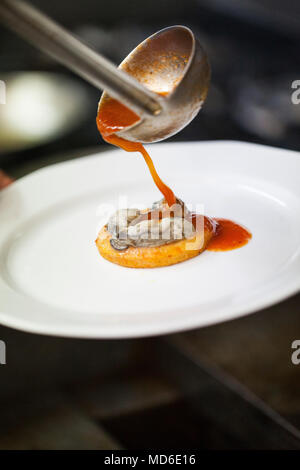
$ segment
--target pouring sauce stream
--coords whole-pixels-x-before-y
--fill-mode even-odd
[[[157,173],[151,157],[141,143],[129,141],[117,136],[115,133],[135,123],[140,119],[138,115],[116,100],[112,98],[108,98],[102,103],[98,112],[97,121],[98,130],[99,130],[104,140],[129,152],[140,152],[144,158],[156,185],[165,198],[169,206],[171,206],[176,203],[176,198],[172,190],[162,181]]]

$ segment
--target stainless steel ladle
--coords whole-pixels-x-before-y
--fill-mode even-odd
[[[66,30],[32,6],[22,0],[0,0],[0,21],[40,49],[44,51],[100,89],[104,89],[109,95],[119,100],[138,114],[141,120],[117,134],[129,140],[145,143],[160,141],[178,132],[194,118],[200,109],[206,97],[210,80],[210,67],[205,53],[189,28],[182,26],[171,26],[160,31],[151,36],[134,49],[119,66],[119,68],[83,43]]]

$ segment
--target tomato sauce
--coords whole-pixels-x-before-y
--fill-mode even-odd
[[[226,251],[236,249],[241,247],[247,244],[250,239],[252,238],[252,234],[245,228],[238,224],[228,219],[217,218],[214,219],[217,223],[215,235],[214,236],[209,243],[207,249],[210,251]]]
[[[106,97],[99,108],[97,118],[97,127],[104,140],[129,152],[140,152],[144,158],[156,185],[163,195],[169,207],[176,203],[176,198],[173,192],[160,178],[156,171],[155,167],[151,158],[141,143],[129,141],[116,135],[116,133],[136,123],[140,119],[138,115],[124,105],[112,98]],[[209,225],[212,230],[212,220],[215,221],[214,235],[208,245],[207,249],[211,251],[227,251],[245,246],[252,237],[251,233],[245,228],[230,220],[221,218],[211,219],[204,216],[204,223],[207,229]],[[193,214],[191,219],[195,222],[200,215]]]
[[[176,198],[172,190],[162,181],[157,173],[151,157],[141,143],[129,141],[117,136],[115,133],[135,123],[140,119],[138,115],[116,100],[112,98],[107,98],[101,106],[98,112],[97,123],[98,128],[104,140],[129,152],[140,152],[144,158],[156,185],[165,198],[169,206],[171,206],[176,203]]]

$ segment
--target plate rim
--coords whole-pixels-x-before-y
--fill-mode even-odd
[[[147,321],[133,328],[131,324],[129,325],[130,331],[127,331],[123,324],[109,325],[108,326],[101,325],[102,331],[96,330],[90,325],[82,331],[82,325],[73,326],[68,330],[64,330],[65,325],[60,324],[57,328],[49,322],[39,323],[14,317],[9,313],[5,313],[0,306],[0,324],[12,328],[31,333],[50,336],[65,337],[99,339],[111,339],[132,338],[152,336],[156,336],[186,331],[240,318],[255,312],[268,308],[285,300],[300,291],[300,277],[298,282],[294,278],[294,282],[287,284],[285,289],[279,290],[269,299],[263,298],[255,304],[249,307],[245,306],[242,310],[239,304],[236,309],[232,308],[230,313],[226,311],[227,309],[216,318],[208,319],[203,323],[195,321],[185,325],[181,324],[184,320],[184,309],[181,309],[183,313],[183,320],[167,324],[158,322],[150,325]],[[107,148],[107,150],[102,150],[98,153],[94,153],[73,160],[56,163],[39,169],[17,180],[14,185],[3,190],[3,193],[10,191],[24,184],[24,180],[28,181],[42,172],[47,172],[56,168],[72,165],[77,165],[84,160],[99,158],[115,151],[114,149]],[[285,153],[299,157],[299,152],[291,150],[267,146],[259,144],[232,140],[218,140],[216,141],[204,141],[170,142],[155,145],[180,145],[193,144],[228,145],[252,146]],[[56,307],[51,308],[58,310]]]

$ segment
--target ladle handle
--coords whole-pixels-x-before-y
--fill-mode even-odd
[[[108,91],[110,95],[119,100],[141,115],[145,113],[153,115],[159,114],[161,108],[153,93],[147,89],[131,76],[118,68],[108,60],[90,48],[58,24],[31,5],[21,0],[0,0],[0,19],[5,25],[43,51],[47,53],[97,87]]]

